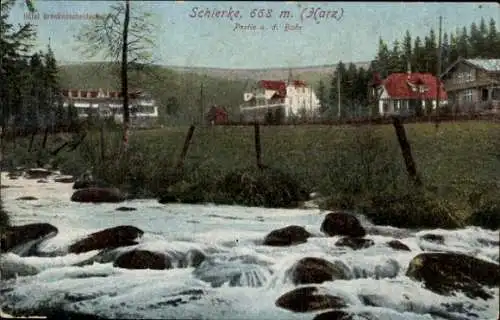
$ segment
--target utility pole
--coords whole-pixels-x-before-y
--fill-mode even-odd
[[[439,19],[439,27],[438,44],[438,48],[437,75],[437,87],[436,108],[436,116],[439,116],[440,106],[441,84],[441,73],[442,65],[441,67],[442,61],[442,16],[440,16]],[[436,123],[436,127],[438,126],[439,120],[437,120]]]
[[[341,77],[340,73],[340,69],[338,67],[337,69],[337,85],[338,103],[338,117],[340,120],[341,116],[341,84],[340,77]]]
[[[200,125],[204,124],[203,123],[204,109],[203,92],[203,81],[201,82],[200,91]]]

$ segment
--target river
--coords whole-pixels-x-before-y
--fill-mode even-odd
[[[52,182],[39,183],[35,180],[22,179],[11,180],[2,173],[2,199],[14,225],[41,222],[50,223],[58,228],[57,235],[40,243],[38,249],[47,255],[42,257],[22,256],[21,251],[5,254],[0,263],[4,269],[36,268],[37,274],[1,282],[3,291],[0,303],[3,309],[32,310],[50,306],[107,317],[119,317],[123,319],[295,319],[312,320],[318,312],[296,313],[278,307],[274,304],[278,297],[294,288],[285,271],[302,257],[320,257],[332,262],[340,260],[348,266],[352,276],[352,280],[337,280],[321,284],[325,289],[349,302],[349,310],[366,315],[358,319],[496,319],[499,309],[499,293],[491,300],[470,299],[461,294],[453,296],[441,296],[423,288],[422,284],[406,277],[405,273],[411,258],[423,251],[442,250],[466,253],[498,263],[499,247],[486,244],[484,240],[498,241],[498,233],[474,227],[449,231],[436,229],[415,231],[376,226],[361,217],[363,223],[375,245],[359,250],[335,246],[338,237],[325,237],[319,229],[326,213],[316,209],[271,209],[229,206],[173,204],[163,205],[154,200],[138,200],[117,204],[85,204],[70,202],[72,184]],[[119,225],[132,225],[144,231],[137,248],[167,253],[175,261],[176,254],[195,248],[205,253],[206,259],[200,266],[157,270],[132,270],[113,267],[112,263],[94,264],[81,267],[72,265],[94,256],[98,251],[70,255],[65,251],[70,243],[90,233]],[[300,225],[314,235],[306,243],[284,247],[262,246],[263,237],[271,231],[289,225]],[[412,251],[396,251],[385,245],[391,239],[397,239],[408,246]],[[427,241],[421,237],[428,233],[443,235],[446,245]],[[135,207],[136,211],[115,211],[118,206]],[[366,306],[361,296],[370,296],[374,305]],[[39,200],[26,201],[15,200],[22,196],[33,196]],[[456,305],[453,310],[444,306]]]

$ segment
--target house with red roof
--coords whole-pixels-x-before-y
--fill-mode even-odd
[[[212,125],[215,125],[227,123],[229,119],[227,110],[223,107],[215,105],[211,107],[206,116],[207,122]]]
[[[294,116],[314,115],[319,109],[320,103],[313,89],[303,81],[289,79],[288,81],[278,80],[263,80],[259,81],[252,91],[244,94],[244,104],[240,106],[241,117],[243,121],[254,121],[263,122],[271,116],[276,119],[284,120]]]
[[[376,77],[374,86],[378,96],[379,111],[380,115],[400,114],[407,115],[418,113],[420,109],[423,112],[436,109],[437,103],[438,91],[440,106],[446,105],[448,97],[443,84],[437,77],[429,73],[416,73],[408,72],[406,73],[392,73],[386,79],[381,80]]]

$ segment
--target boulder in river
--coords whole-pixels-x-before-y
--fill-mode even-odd
[[[3,252],[8,251],[12,249],[17,246],[22,245],[34,240],[40,240],[49,236],[55,236],[59,230],[54,226],[47,223],[34,223],[24,225],[7,227],[5,231],[1,236],[1,248]]]
[[[0,259],[0,272],[1,280],[5,280],[12,279],[18,277],[30,276],[38,274],[40,271],[39,269],[31,265],[18,256],[14,254],[4,254]]]
[[[345,311],[341,310],[331,310],[333,311],[329,311],[322,313],[318,314],[312,319],[315,320],[354,320],[353,315]]]
[[[350,279],[350,271],[348,267],[340,261],[336,261],[333,263],[320,258],[310,257],[300,259],[286,272],[295,285],[303,284],[320,283],[327,281],[331,281],[339,279],[344,280]]]
[[[333,212],[328,214],[327,214],[321,226],[321,231],[330,236],[337,236],[337,235],[353,237],[363,237],[367,234],[365,230],[358,219],[354,215],[346,213],[340,212]]]
[[[310,312],[327,309],[338,309],[347,307],[347,303],[342,298],[325,293],[319,292],[325,289],[310,286],[295,289],[280,296],[275,302],[276,306],[295,312]]]
[[[38,179],[36,180],[43,179],[48,179],[46,178],[53,174],[53,172],[49,170],[42,168],[32,168],[34,169],[30,169],[26,170],[26,178],[29,179]]]
[[[411,251],[409,247],[400,241],[398,240],[392,240],[388,242],[387,241],[387,245],[393,249],[395,250],[406,251]]]
[[[54,178],[54,182],[63,183],[74,183],[76,179],[72,176],[58,176]]]
[[[70,245],[68,249],[69,253],[80,253],[97,250],[127,246],[138,244],[135,240],[143,235],[143,231],[133,226],[124,225],[106,229],[89,235],[89,236]]]
[[[133,207],[128,207],[123,206],[116,208],[116,211],[121,211],[125,212],[130,211],[136,211],[137,209]]]
[[[374,245],[374,241],[372,239],[368,239],[359,237],[342,237],[342,238],[338,240],[335,244],[337,246],[345,246],[350,248],[354,250],[360,250],[358,249],[368,248]]]
[[[264,245],[273,246],[286,246],[303,243],[307,242],[307,239],[312,235],[307,231],[303,227],[299,226],[292,225],[279,229],[271,231],[264,239]]]
[[[168,269],[172,268],[172,264],[170,260],[166,255],[162,253],[145,250],[132,250],[121,254],[114,262],[115,267],[130,269],[154,269],[159,270]]]
[[[196,268],[201,265],[206,258],[206,255],[201,251],[197,249],[192,249],[188,250],[183,258],[180,262],[180,267],[194,267]]]
[[[70,200],[74,202],[97,203],[115,203],[124,201],[126,197],[116,188],[105,188],[94,187],[90,188],[80,189],[74,192]]]
[[[467,296],[473,298],[479,297],[485,299],[494,297],[481,286],[500,287],[500,268],[499,264],[487,261],[463,254],[457,253],[433,253],[422,253],[413,258],[409,265],[406,275],[415,280],[423,282],[426,288],[436,293],[443,295],[447,295],[451,294],[455,291],[461,291]]]
[[[425,234],[421,236],[421,239],[441,245],[443,245],[445,244],[445,240],[443,235],[431,234],[430,232],[429,234]]]
[[[19,200],[30,201],[38,200],[39,199],[33,196],[22,196],[24,197],[20,197],[15,200]]]

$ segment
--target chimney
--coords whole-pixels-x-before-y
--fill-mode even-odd
[[[410,79],[411,73],[411,63],[409,60],[407,63],[407,70],[408,80]]]

